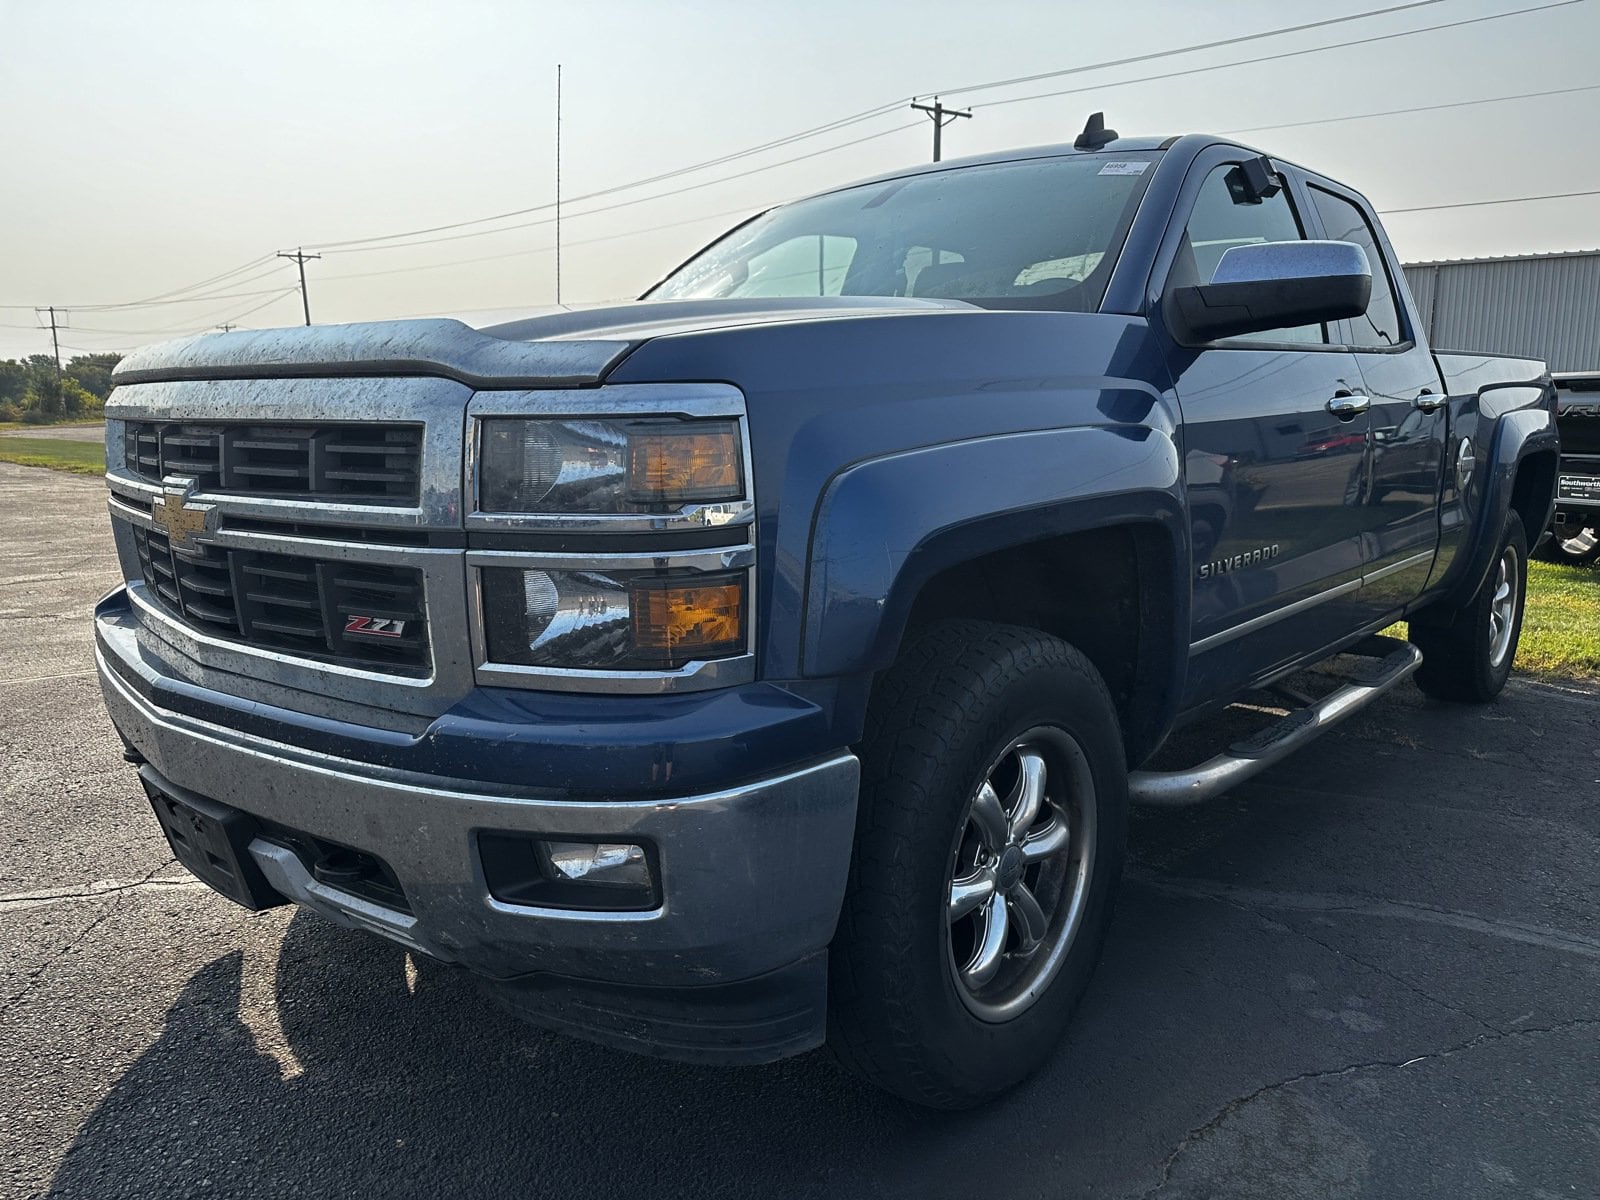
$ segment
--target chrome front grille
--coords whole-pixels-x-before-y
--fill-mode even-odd
[[[681,384],[478,391],[451,377],[353,374],[314,378],[271,374],[231,379],[177,379],[120,385],[108,402],[107,477],[113,528],[143,651],[197,685],[327,717],[409,729],[448,710],[475,686],[655,694],[727,686],[755,676],[753,631],[742,654],[670,670],[505,669],[484,658],[479,581],[486,567],[515,565],[505,554],[539,565],[552,553],[590,570],[642,555],[649,570],[681,570],[680,555],[733,554],[716,570],[744,572],[749,613],[755,613],[753,497],[733,504],[690,504],[681,512],[605,518],[487,514],[475,511],[476,443],[467,436],[478,418],[514,415],[744,417],[743,397],[727,385]],[[752,477],[747,443],[743,478]]]
[[[174,548],[159,530],[131,527],[147,592],[167,611],[204,633],[301,657],[402,674],[425,675],[431,669],[422,573],[416,569],[380,564],[318,559],[205,545],[191,550]]]
[[[132,474],[156,484],[173,475],[194,478],[198,492],[303,499],[353,504],[412,505],[419,501],[424,426],[417,424],[383,423],[252,424],[127,421],[124,430],[125,465]]]

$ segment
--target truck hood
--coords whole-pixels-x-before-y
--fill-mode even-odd
[[[972,308],[961,301],[863,297],[644,301],[577,309],[555,309],[477,330],[454,319],[407,320],[215,333],[143,347],[121,361],[113,377],[118,385],[190,379],[404,375],[442,375],[476,388],[576,386],[597,383],[639,345],[656,337],[738,326],[845,319]]]

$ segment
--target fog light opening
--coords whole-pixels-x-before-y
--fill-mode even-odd
[[[551,841],[540,843],[552,873],[552,877],[585,884],[650,889],[651,875],[644,848],[633,843],[608,843]]]
[[[523,834],[484,831],[477,836],[485,880],[492,899],[508,904],[585,911],[641,912],[653,910],[661,906],[659,861],[653,844],[579,839],[573,837],[541,838]]]

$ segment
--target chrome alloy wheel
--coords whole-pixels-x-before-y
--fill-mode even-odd
[[[1489,655],[1491,668],[1498,669],[1503,665],[1510,649],[1517,607],[1521,573],[1518,552],[1515,546],[1507,545],[1503,550],[1496,569],[1493,593],[1489,609]]]
[[[980,1019],[996,1022],[1012,1019],[1031,1006],[1058,972],[1080,924],[1091,878],[1096,810],[1094,782],[1082,747],[1062,729],[1037,726],[1016,739],[996,758],[970,801],[954,849],[947,894],[948,959],[961,1000]]]
[[[1581,559],[1593,554],[1600,542],[1600,525],[1586,525],[1574,523],[1555,525],[1552,531],[1552,536],[1564,556],[1576,559]]]

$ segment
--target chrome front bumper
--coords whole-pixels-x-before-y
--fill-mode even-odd
[[[380,857],[393,869],[412,911],[405,915],[313,879],[293,854],[257,838],[251,854],[277,891],[335,921],[380,934],[437,958],[503,981],[538,974],[649,988],[692,988],[747,980],[817,955],[831,940],[843,896],[853,837],[859,763],[849,752],[727,790],[665,799],[600,801],[485,793],[468,780],[422,777],[321,755],[156,707],[129,682],[152,674],[151,664],[101,639],[96,661],[110,717],[154,784],[170,784],[277,824]],[[477,848],[479,831],[653,842],[659,864],[661,905],[646,912],[580,911],[508,904],[490,896]]]

